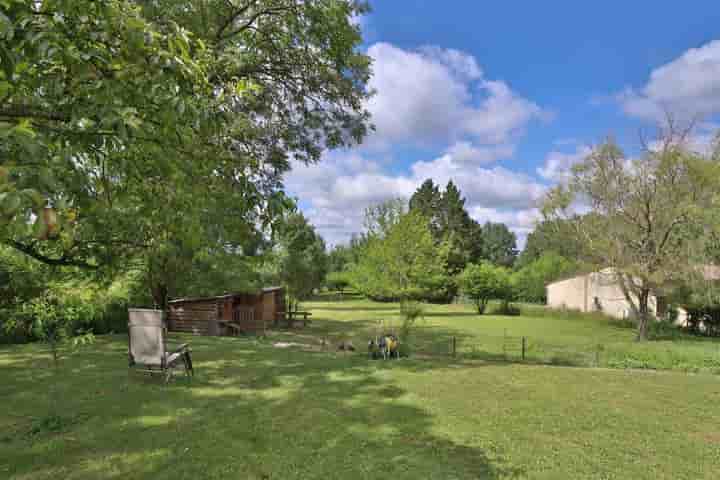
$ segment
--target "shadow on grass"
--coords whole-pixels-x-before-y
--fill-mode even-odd
[[[270,342],[255,339],[190,337],[197,374],[192,382],[177,381],[165,387],[157,379],[127,374],[124,337],[100,338],[97,344],[66,360],[68,373],[59,385],[63,412],[83,415],[84,421],[60,433],[38,435],[31,438],[20,435],[0,446],[0,471],[4,475],[35,479],[65,477],[78,479],[111,478],[245,478],[249,479],[330,478],[377,478],[380,473],[389,478],[514,478],[525,474],[490,457],[483,450],[458,443],[433,433],[433,417],[424,409],[403,400],[408,391],[393,380],[392,370],[429,370],[446,367],[447,363],[402,360],[397,362],[369,362],[364,355],[340,355],[273,348]],[[0,377],[5,385],[22,384],[24,389],[13,389],[4,399],[16,423],[44,411],[46,383],[32,382],[21,376],[24,369],[0,365]],[[1,413],[2,425],[14,421]]]

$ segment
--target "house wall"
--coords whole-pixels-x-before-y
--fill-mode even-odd
[[[631,308],[616,280],[614,274],[610,271],[603,271],[579,276],[547,285],[547,299],[549,307],[572,309],[587,312],[600,311],[610,316],[621,319],[629,317],[632,313]],[[649,309],[654,314],[657,308],[657,299],[652,295],[649,299]]]
[[[546,287],[547,301],[548,306],[555,308],[571,309],[582,311],[587,311],[587,296],[586,292],[587,286],[587,276],[578,276],[572,278],[552,283]]]

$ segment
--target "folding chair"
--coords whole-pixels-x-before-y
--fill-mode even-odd
[[[161,372],[167,384],[173,374],[173,370],[182,363],[186,376],[190,377],[194,375],[189,344],[183,344],[171,351],[167,351],[166,340],[166,330],[164,322],[164,312],[160,310],[142,309],[129,309],[128,331],[129,349],[128,348],[129,367],[140,366],[142,371],[151,375]]]

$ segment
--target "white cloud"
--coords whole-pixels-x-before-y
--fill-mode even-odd
[[[405,50],[387,43],[376,43],[367,50],[373,61],[374,74],[368,86],[377,92],[366,104],[377,130],[359,150],[327,153],[319,164],[310,166],[296,164],[286,179],[287,191],[300,199],[304,212],[330,245],[345,242],[354,234],[362,231],[363,211],[370,205],[396,197],[409,198],[425,179],[431,178],[443,188],[452,178],[467,199],[466,206],[477,212],[495,212],[493,218],[512,218],[510,225],[523,239],[528,226],[523,212],[531,211],[547,188],[528,175],[492,164],[500,160],[511,158],[515,152],[515,144],[531,120],[548,116],[538,105],[520,96],[501,80],[489,80],[476,58],[461,51],[428,46],[415,50]],[[381,155],[392,156],[396,148],[434,146],[447,145],[445,152],[433,160],[415,162],[402,172],[388,172],[389,161],[375,161]]]
[[[505,82],[485,79],[482,69],[475,58],[461,51],[436,47],[424,47],[416,51],[404,50],[387,43],[376,43],[369,48],[368,53],[373,59],[373,76],[368,85],[377,93],[367,103],[377,130],[369,140],[369,145],[386,147],[397,142],[416,144],[426,144],[437,141],[450,141],[471,140],[475,142],[490,144],[509,142],[533,119],[543,117],[544,112],[538,105],[518,95]]]
[[[448,152],[453,158],[454,161],[460,164],[471,165],[476,165],[493,163],[501,159],[512,157],[515,151],[514,145],[509,144],[505,144],[489,146],[478,146],[466,141],[461,141],[454,144],[449,147]]]
[[[449,152],[433,160],[413,163],[408,174],[393,175],[381,171],[375,162],[364,160],[353,153],[345,155],[331,154],[319,164],[310,166],[297,166],[288,176],[286,183],[289,192],[296,195],[309,206],[304,211],[311,221],[330,244],[346,242],[353,233],[359,233],[362,229],[363,212],[367,206],[393,198],[409,198],[425,179],[431,178],[443,188],[450,179],[458,186],[467,200],[466,205],[469,211],[517,211],[533,210],[547,189],[528,175],[497,166],[486,167],[459,162]],[[526,235],[521,217],[517,214],[510,225],[521,236]]]
[[[547,180],[559,182],[567,178],[572,166],[580,162],[592,152],[591,148],[587,146],[577,146],[574,152],[563,152],[556,150],[549,152],[542,167],[537,168],[538,175]]]
[[[651,120],[662,120],[667,111],[686,120],[698,116],[720,113],[720,40],[714,40],[700,47],[688,50],[676,59],[653,70],[647,84],[639,90],[629,88],[618,95],[625,112],[631,115]]]
[[[541,214],[537,208],[533,208],[518,210],[509,210],[481,207],[475,207],[470,209],[469,213],[473,219],[482,224],[488,221],[495,223],[504,223],[516,234],[518,241],[518,249],[524,248],[528,234],[533,231],[537,222],[541,220]]]

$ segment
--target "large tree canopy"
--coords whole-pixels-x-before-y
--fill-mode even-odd
[[[349,0],[159,0],[155,1],[93,0],[6,0],[0,14],[0,241],[47,264],[99,267],[150,252],[160,252],[160,257],[177,248],[250,254],[261,243],[260,234],[288,205],[281,193],[281,179],[291,159],[309,162],[318,160],[323,150],[362,140],[367,128],[368,113],[363,109],[370,59],[356,50],[362,37],[350,18],[366,9],[362,3]]]
[[[517,257],[516,235],[503,223],[486,222],[482,227],[483,249],[483,257],[494,264],[507,267],[512,267]]]
[[[362,245],[357,247],[361,249],[358,263],[354,265],[350,275],[351,282],[357,290],[371,298],[381,300],[397,300],[420,299],[438,300],[447,298],[447,289],[450,282],[446,272],[448,248],[446,242],[438,246],[434,240],[426,218],[418,210],[402,214],[389,226],[383,235],[369,234]]]

